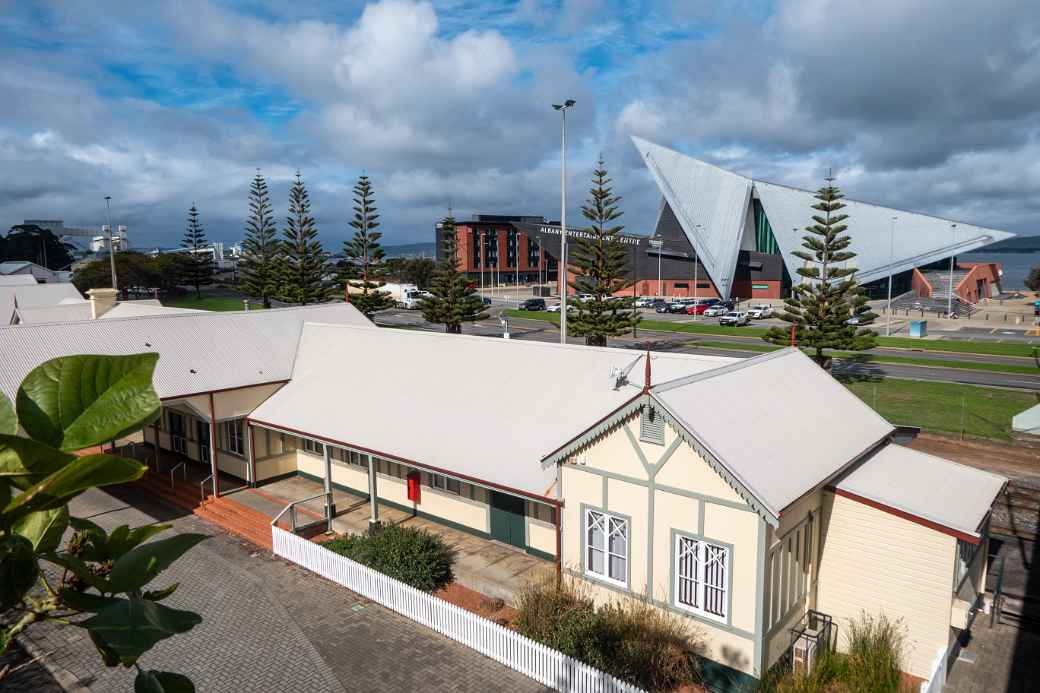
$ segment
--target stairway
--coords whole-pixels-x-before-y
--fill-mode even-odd
[[[265,514],[236,502],[228,496],[213,498],[208,488],[206,499],[202,500],[198,483],[176,479],[171,486],[169,476],[157,475],[150,470],[134,485],[147,493],[179,508],[192,512],[197,516],[268,550],[272,547],[270,523],[272,519]],[[245,493],[251,492],[247,489],[238,492]]]

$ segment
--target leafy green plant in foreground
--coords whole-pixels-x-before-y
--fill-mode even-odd
[[[138,527],[120,526],[108,533],[96,523],[69,516],[68,501],[88,489],[140,479],[147,468],[139,462],[106,454],[72,454],[136,432],[159,417],[161,404],[151,384],[158,353],[121,356],[72,356],[50,360],[33,369],[21,383],[14,406],[0,394],[0,655],[14,638],[37,622],[54,621],[87,631],[105,666],[137,667],[135,692],[182,693],[195,690],[189,678],[179,674],[141,669],[137,660],[161,640],[188,631],[202,621],[200,615],[160,603],[177,589],[177,583],[153,590],[148,585],[183,554],[206,537],[200,534],[180,534],[161,540],[147,541],[169,527],[163,524]],[[75,530],[67,543],[61,541],[68,527]],[[53,565],[50,580],[40,563]]]

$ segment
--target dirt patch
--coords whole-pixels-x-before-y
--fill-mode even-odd
[[[1001,474],[1013,479],[1027,479],[1040,481],[1040,449],[1028,447],[1023,444],[1007,444],[976,439],[961,440],[955,437],[922,432],[917,438],[909,443],[908,447],[952,460],[967,465]]]
[[[518,614],[516,610],[505,604],[502,600],[491,598],[456,583],[452,583],[431,594],[467,610],[489,619],[501,625],[514,629]]]

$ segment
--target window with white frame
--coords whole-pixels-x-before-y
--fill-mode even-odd
[[[450,478],[440,474],[430,473],[428,476],[428,485],[432,488],[448,492],[457,495],[461,494],[461,483],[459,480]]]
[[[730,566],[730,551],[728,547],[684,535],[675,535],[675,564],[674,601],[678,607],[716,619],[726,619],[727,615]]]
[[[627,519],[597,510],[586,509],[585,518],[585,570],[587,574],[624,586],[628,584],[628,555],[629,543],[628,538],[629,524]]]
[[[224,422],[223,426],[224,432],[224,449],[229,452],[239,455],[245,455],[245,449],[244,423],[242,419],[235,419]]]

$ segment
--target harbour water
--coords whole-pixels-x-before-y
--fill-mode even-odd
[[[970,253],[958,256],[958,260],[966,262],[996,262],[1001,264],[1003,269],[1002,287],[1005,291],[1025,289],[1025,281],[1032,267],[1040,266],[1040,253],[992,253],[983,251],[976,253]]]

